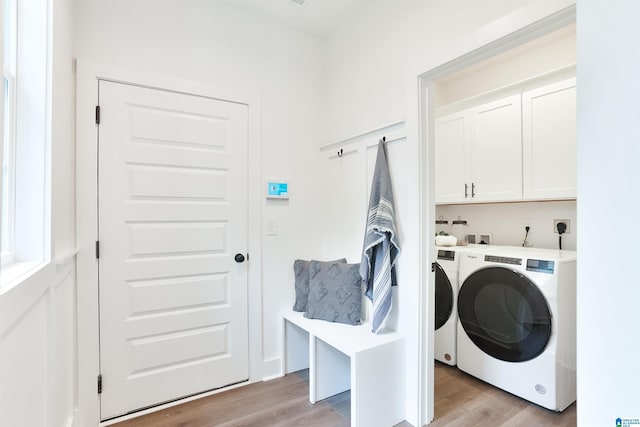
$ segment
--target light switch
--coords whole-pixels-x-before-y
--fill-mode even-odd
[[[266,234],[269,236],[273,236],[278,235],[278,222],[277,218],[271,218],[267,220]]]

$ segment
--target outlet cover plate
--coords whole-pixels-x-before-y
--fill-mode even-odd
[[[494,242],[493,241],[492,233],[481,233],[477,235],[476,239],[476,243],[479,244],[483,244],[490,245]]]
[[[568,219],[554,219],[553,226],[553,233],[558,234],[557,224],[561,222],[565,223],[567,227],[565,233],[563,234],[570,234],[571,230],[571,221]]]

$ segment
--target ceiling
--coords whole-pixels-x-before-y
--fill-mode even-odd
[[[275,21],[290,28],[322,38],[325,38],[337,29],[360,9],[374,0],[241,0],[218,0],[223,3],[251,14]]]

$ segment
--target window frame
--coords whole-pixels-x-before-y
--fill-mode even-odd
[[[5,101],[3,107],[3,146],[2,165],[3,169],[2,190],[2,214],[1,249],[0,253],[1,265],[4,266],[14,262],[14,235],[15,213],[15,131],[16,109],[15,89],[16,85],[14,75],[3,74],[3,82],[7,81],[7,86],[3,85],[4,95]]]
[[[17,66],[17,0],[2,0],[3,41],[2,52],[3,86],[2,93],[3,98],[2,125],[2,198],[0,211],[2,226],[0,233],[0,268],[8,265],[14,262],[14,237],[15,215],[15,146],[17,102],[16,98],[17,86],[16,70]]]
[[[3,162],[3,180],[0,198],[1,229],[0,272],[0,295],[5,294],[26,281],[43,267],[50,263],[52,250],[51,225],[51,102],[52,56],[50,3],[46,0],[2,0],[1,16],[3,27],[2,60],[3,76],[7,76],[8,94],[2,84],[1,123],[7,117],[0,130],[2,137],[0,157],[7,157]],[[7,167],[5,180],[5,163]],[[5,104],[8,111],[4,111]]]

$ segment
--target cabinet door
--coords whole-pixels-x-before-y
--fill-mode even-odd
[[[553,199],[576,198],[576,91],[575,78],[566,80],[523,93],[523,163],[524,197],[528,199]]]
[[[522,152],[521,129],[521,104],[520,95],[515,95],[510,97],[476,107],[472,109],[472,127],[473,131],[471,141],[471,183],[473,188],[472,201],[477,202],[490,202],[518,200],[522,200]]]
[[[469,197],[465,197],[465,184],[469,181],[467,172],[469,168],[467,150],[467,142],[470,136],[468,112],[463,111],[435,119],[435,196],[436,203],[456,203],[468,201],[470,196],[470,188],[467,193]]]

